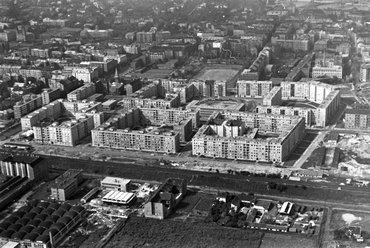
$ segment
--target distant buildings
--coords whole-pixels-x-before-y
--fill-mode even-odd
[[[145,217],[152,218],[161,219],[165,219],[172,211],[181,201],[185,197],[187,190],[187,183],[185,180],[177,179],[173,179],[169,178],[153,193],[145,204],[144,209],[144,213]]]

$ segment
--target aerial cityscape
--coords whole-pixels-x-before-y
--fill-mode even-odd
[[[0,248],[119,248],[123,247],[188,248],[370,248],[370,0],[33,0],[0,0]]]

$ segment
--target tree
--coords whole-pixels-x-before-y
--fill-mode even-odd
[[[275,182],[269,182],[268,184],[268,188],[271,189],[276,189],[277,185]]]

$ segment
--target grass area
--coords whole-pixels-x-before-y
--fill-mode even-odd
[[[125,225],[118,233],[114,235],[110,242],[105,246],[106,248],[127,247],[150,247],[173,248],[171,247],[182,248],[208,247],[217,248],[231,247],[238,248],[259,248],[263,234],[262,232],[248,230],[228,229],[224,227],[219,227],[214,225],[199,223],[195,224],[188,222],[180,222],[168,220],[160,220],[130,216]]]

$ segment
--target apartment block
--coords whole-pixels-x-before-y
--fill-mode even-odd
[[[73,67],[71,73],[71,75],[78,79],[78,80],[82,80],[86,83],[91,83],[94,78],[98,78],[102,70],[102,68],[100,67],[96,67],[90,66],[92,67]]]
[[[159,108],[178,108],[180,105],[180,99],[178,95],[179,94],[166,94],[165,99],[152,97],[153,98],[132,97],[127,97],[122,99],[119,103],[125,110],[129,110],[135,108],[152,108],[150,107]]]
[[[79,101],[85,99],[90,96],[96,93],[96,87],[95,83],[87,83],[71,92],[67,94],[67,99],[70,101]]]
[[[315,81],[309,81],[305,82],[281,82],[282,92],[282,96],[283,100],[308,100],[313,102],[320,103],[329,95],[329,93],[333,91],[335,87],[331,85]]]
[[[272,90],[263,97],[263,105],[266,106],[280,105],[282,102],[282,87],[281,87],[276,86],[272,88]]]
[[[209,119],[206,124],[202,126],[192,140],[192,154],[198,156],[202,155],[206,157],[219,158],[272,162],[281,162],[285,160],[303,137],[305,130],[305,122],[303,118],[298,116],[281,116],[242,112],[219,112],[212,115]]]
[[[60,89],[56,89],[44,88],[41,94],[43,105],[49,104],[49,103],[54,101],[55,100],[59,99],[61,96],[61,91]]]
[[[74,146],[78,144],[80,140],[89,135],[90,135],[90,131],[94,128],[94,120],[92,116],[87,116],[84,118],[76,119],[69,121],[60,123],[56,122],[49,123],[45,122],[37,123],[33,128],[34,134],[34,138],[35,142],[43,144],[47,144],[69,146]]]
[[[278,106],[268,105],[266,106],[257,106],[255,110],[256,113],[265,114],[280,115],[295,116],[299,116],[304,118],[305,120],[306,127],[309,127],[315,124],[315,109],[301,107],[283,106]]]
[[[210,116],[216,111],[245,111],[246,107],[245,108],[245,104],[239,102],[234,99],[231,99],[225,98],[223,99],[207,99],[199,101],[200,100],[194,100],[189,103],[186,107],[186,109],[199,112],[200,120],[201,121],[207,121]]]
[[[48,118],[51,119],[56,119],[60,117],[62,115],[63,111],[63,107],[62,100],[57,100],[37,110],[22,117],[21,120],[22,131],[24,131],[31,130],[33,126],[42,121]]]
[[[272,88],[272,81],[256,81],[238,80],[237,83],[237,93],[238,97],[239,97],[262,98],[270,92]]]
[[[19,119],[25,115],[41,107],[42,107],[43,103],[42,98],[40,95],[29,95],[23,97],[22,101],[17,102],[14,106],[14,117],[15,119]]]
[[[198,110],[194,110],[178,108],[162,109],[164,108],[140,108],[141,116],[141,120],[144,125],[158,125],[171,124],[178,123],[186,119],[191,119],[192,121],[193,128],[199,128],[199,120],[200,116]]]
[[[348,129],[356,129],[369,130],[370,128],[370,110],[368,109],[347,109],[345,113],[345,128]]]
[[[340,79],[342,79],[342,66],[337,65],[333,65],[329,67],[326,67],[314,66],[312,70],[312,76],[313,78],[322,77],[336,77]]]
[[[194,81],[191,83],[194,87],[194,94],[195,96],[204,97],[222,97],[226,96],[227,92],[227,82],[225,81],[204,80],[196,80],[198,81]]]
[[[325,127],[329,122],[331,118],[336,112],[340,104],[340,100],[341,98],[339,89],[334,91],[330,92],[328,96],[325,99],[318,107],[316,110],[316,117],[315,115],[316,126]]]

